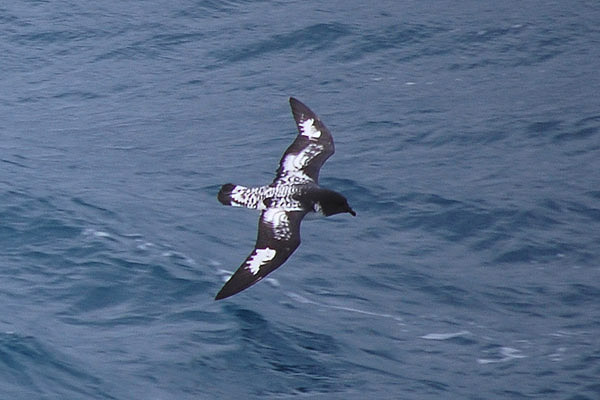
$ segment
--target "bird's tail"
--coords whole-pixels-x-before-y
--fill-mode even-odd
[[[222,186],[217,196],[218,199],[222,204],[240,207],[245,207],[254,209],[262,207],[264,198],[263,193],[260,191],[264,188],[249,188],[244,186],[228,183]]]
[[[232,205],[233,197],[232,199],[232,194],[234,190],[237,186],[231,183],[226,183],[228,184],[223,185],[220,190],[217,196],[218,199],[222,204],[227,205]]]

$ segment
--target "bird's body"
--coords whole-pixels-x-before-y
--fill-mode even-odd
[[[236,294],[257,282],[285,262],[300,243],[300,222],[307,213],[314,212],[327,216],[344,212],[355,215],[344,196],[329,189],[321,188],[318,184],[318,177],[321,166],[334,152],[333,140],[329,131],[316,115],[306,106],[294,98],[290,98],[290,104],[299,132],[295,140],[285,152],[280,162],[276,177],[270,185],[250,188],[229,183],[222,186],[217,197],[222,204],[262,210],[259,221],[257,242],[253,251],[216,296],[217,300]]]

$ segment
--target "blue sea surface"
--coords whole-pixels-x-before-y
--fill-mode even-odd
[[[0,12],[0,399],[474,399],[551,399],[592,400],[600,398],[600,5],[597,1],[463,1],[459,2],[299,0],[33,1],[2,2]],[[321,169],[320,184],[343,193],[357,213],[302,223],[302,246],[268,278],[234,297],[216,302],[213,297],[250,252],[255,241],[258,212],[222,206],[215,198],[220,186],[228,181],[249,186],[271,183],[280,157],[297,133],[288,104],[289,95],[299,98],[317,113],[333,133],[337,152]]]

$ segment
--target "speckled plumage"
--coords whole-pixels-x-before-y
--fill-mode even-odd
[[[300,101],[290,97],[290,103],[299,133],[282,157],[274,180],[270,185],[252,188],[229,183],[222,186],[217,197],[222,204],[262,210],[259,221],[257,242],[254,249],[217,295],[217,300],[236,294],[257,282],[285,262],[300,244],[300,224],[304,216],[310,212],[317,212],[326,216],[344,212],[355,215],[344,196],[336,192],[318,186],[318,177],[321,166],[334,152],[333,140],[329,131],[316,115]]]

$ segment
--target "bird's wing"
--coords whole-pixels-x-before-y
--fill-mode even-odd
[[[284,263],[300,244],[300,223],[307,211],[286,211],[281,208],[269,208],[263,211],[259,220],[257,240],[253,251],[226,283],[214,299],[218,300],[231,296],[247,288],[260,280]]]
[[[323,164],[334,152],[334,145],[332,135],[316,114],[305,105],[296,99],[292,97],[290,103],[292,111],[299,133],[294,141],[288,148],[282,156],[274,183],[282,182],[289,183],[305,183],[311,181],[317,183],[320,169]]]

